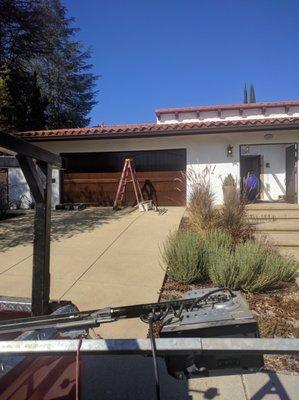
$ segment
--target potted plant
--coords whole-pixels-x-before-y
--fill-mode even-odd
[[[225,178],[222,185],[224,201],[225,202],[231,199],[237,195],[237,192],[236,181],[232,175],[233,174],[228,174]]]

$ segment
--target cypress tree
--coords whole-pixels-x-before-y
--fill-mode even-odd
[[[248,103],[248,95],[247,90],[246,83],[244,84],[243,99],[243,103],[246,103],[244,104]]]
[[[255,90],[253,84],[251,84],[250,87],[250,98],[249,102],[252,103],[256,103]]]

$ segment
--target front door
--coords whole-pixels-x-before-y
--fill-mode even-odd
[[[296,203],[297,201],[297,146],[298,145],[294,144],[286,148],[286,201],[289,203]]]

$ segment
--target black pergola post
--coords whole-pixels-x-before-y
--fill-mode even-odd
[[[52,183],[52,167],[47,164],[46,171],[46,177],[44,193],[44,201],[36,203],[35,207],[34,234],[33,260],[32,283],[32,313],[34,316],[46,314],[48,313],[50,290],[50,244],[51,218],[51,205]]]
[[[62,168],[62,159],[58,156],[11,135],[0,133],[0,147],[11,151],[16,154],[16,158],[21,168],[29,187],[35,202],[34,234],[33,253],[32,290],[32,314],[35,316],[47,314],[49,310],[50,280],[50,239],[51,217],[52,176],[52,166]],[[44,179],[40,176],[44,174]]]
[[[45,176],[43,180],[37,170],[37,165],[29,157],[18,155],[16,157],[28,184],[35,201],[34,235],[33,250],[32,292],[32,314],[35,316],[47,314],[49,305],[50,285],[50,240],[51,218],[51,205],[52,183],[52,167],[48,164],[40,163],[40,170]]]

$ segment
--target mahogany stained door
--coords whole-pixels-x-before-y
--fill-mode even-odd
[[[185,205],[186,201],[186,149],[170,149],[168,150],[139,151],[125,152],[79,153],[70,153],[62,154],[67,160],[67,170],[62,172],[61,197],[61,203],[71,202],[75,203],[80,202],[88,204],[112,206],[114,200],[120,176],[125,158],[133,158],[134,163],[140,185],[145,199],[155,199],[159,206],[174,206]],[[128,183],[124,203],[128,205],[133,205],[135,198],[132,185]]]

